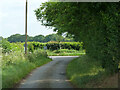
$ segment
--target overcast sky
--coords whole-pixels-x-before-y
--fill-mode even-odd
[[[0,0],[0,36],[3,36],[4,38],[9,37],[9,36],[17,33],[22,34],[26,33],[25,32],[25,28],[24,30],[25,24],[25,1],[27,0]],[[28,35],[33,36],[42,34],[43,35],[47,35],[52,33],[56,33],[51,29],[47,28],[46,27],[41,25],[41,23],[37,21],[34,11],[35,9],[39,8],[41,3],[46,1],[48,0],[28,0]]]

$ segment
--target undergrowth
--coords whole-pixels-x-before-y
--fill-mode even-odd
[[[48,62],[52,60],[48,58],[46,53],[42,52],[38,50],[37,50],[32,53],[28,53],[27,57],[25,54],[24,56],[24,52],[16,51],[17,52],[12,52],[6,55],[3,55],[2,60],[2,88],[12,88],[23,78],[31,72],[31,70],[35,69],[35,68],[47,63]]]
[[[67,75],[68,77],[75,86],[79,88],[92,88],[92,86],[86,86],[86,84],[93,81],[93,82],[98,83],[98,80],[99,82],[102,78],[103,77],[107,76],[107,72],[106,74],[105,69],[102,68],[100,64],[100,62],[93,60],[92,60],[88,57],[85,55],[81,55],[80,57],[73,60],[68,64],[67,69]]]

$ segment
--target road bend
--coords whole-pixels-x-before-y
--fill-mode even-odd
[[[30,72],[30,76],[29,74],[28,77],[21,82],[18,88],[73,88],[73,87],[70,83],[68,79],[66,77],[66,68],[69,62],[73,59],[79,56],[50,56],[48,57],[52,58],[53,61],[50,62],[36,69],[31,73]]]

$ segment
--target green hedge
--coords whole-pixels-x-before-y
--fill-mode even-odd
[[[70,49],[68,50],[72,49],[77,50],[83,49],[83,43],[81,42],[50,42],[46,44],[47,48],[50,50],[57,50],[61,48],[62,49]]]
[[[45,45],[46,47],[47,45],[47,49],[52,50],[67,49],[72,50],[70,49],[76,50],[80,50],[84,49],[83,42],[50,42],[46,43],[34,42],[30,42],[26,43],[28,44],[27,48],[28,46],[28,51],[30,52],[34,52],[32,51],[39,49],[43,49]],[[6,40],[3,40],[2,43],[3,53],[9,52],[12,51],[24,51],[24,43],[19,42],[17,43],[10,43]]]
[[[46,43],[34,42],[28,42],[28,50],[29,52],[33,52],[35,50],[39,49],[43,49],[44,47],[45,45],[46,47]]]
[[[19,42],[15,43],[11,43],[9,42],[5,39],[4,38],[1,42],[2,48],[2,53],[9,53],[13,51],[23,51],[24,49],[23,43]]]
[[[57,50],[61,48],[62,49],[70,49],[68,50],[72,49],[77,50],[83,49],[83,42],[50,42],[46,43],[34,42],[29,42],[28,45],[28,49],[29,51],[33,51],[33,49],[34,47],[34,50],[41,49],[43,49],[45,45],[46,47],[47,45],[47,49],[52,50]]]

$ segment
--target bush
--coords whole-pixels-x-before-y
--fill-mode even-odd
[[[47,46],[49,50],[57,50],[61,48],[62,49],[68,49],[71,50],[69,49],[79,50],[83,49],[83,42],[59,42],[61,43],[57,42],[49,42],[45,45]]]
[[[60,49],[60,45],[59,42],[50,42],[46,44],[47,48],[50,50],[56,50]]]
[[[2,39],[2,53],[10,52],[11,50],[11,45],[10,44],[6,39]]]
[[[9,53],[13,51],[23,51],[24,50],[23,43],[17,42],[19,43],[11,43],[9,42],[5,39],[4,39],[0,42],[2,46],[2,53]]]
[[[34,51],[34,47],[32,43],[29,43],[28,46],[28,51],[33,53]]]
[[[28,42],[32,44],[33,44],[34,48],[34,50],[40,49],[44,49],[43,48],[46,44],[46,43],[34,42]]]
[[[37,50],[37,49],[43,49],[44,48],[44,46],[47,46],[47,49],[54,51],[53,50],[59,50],[59,49],[69,49],[69,50],[74,49],[74,50],[81,50],[85,48],[83,47],[83,42],[48,42],[48,43],[40,43],[40,42],[28,42],[30,44],[30,46],[28,46],[28,49],[31,50],[32,47],[34,47],[34,50]],[[31,44],[33,44],[31,45]],[[34,45],[32,46],[32,45]],[[33,49],[32,49],[33,50]]]
[[[14,51],[24,51],[24,47],[22,43],[20,42],[16,42],[18,43],[10,43],[11,47],[11,50]]]

